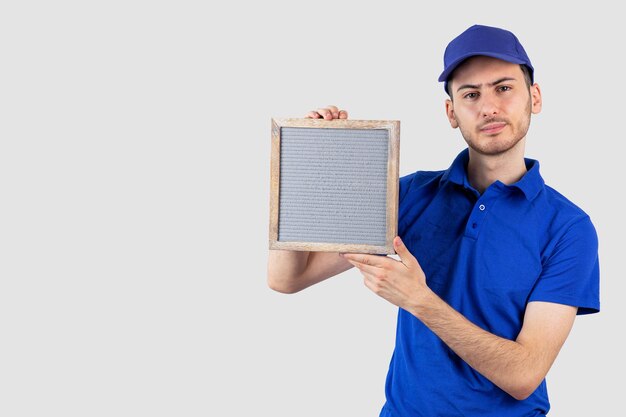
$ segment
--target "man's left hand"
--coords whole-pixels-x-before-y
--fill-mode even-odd
[[[428,290],[424,273],[416,258],[412,255],[398,236],[393,240],[394,248],[400,259],[398,260],[388,257],[374,255],[345,253],[341,255],[354,266],[360,270],[364,277],[364,283],[373,292],[395,305],[410,311],[419,304],[420,296]]]

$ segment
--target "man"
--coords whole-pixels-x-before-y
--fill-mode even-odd
[[[475,24],[450,42],[444,54],[444,70],[438,81],[443,81],[449,97],[444,104],[451,127],[459,129],[468,146],[445,171],[413,173],[400,179],[398,236],[393,243],[400,260],[373,255],[269,251],[268,283],[274,290],[293,293],[355,266],[362,272],[367,288],[399,307],[396,343],[386,382],[386,402],[380,415],[384,417],[437,416],[544,416],[550,408],[544,379],[570,331],[576,315],[599,312],[599,275],[597,234],[587,214],[543,182],[537,161],[524,158],[524,149],[531,116],[540,112],[542,104],[541,89],[533,82],[534,69],[522,45],[510,31]],[[331,106],[307,114],[313,118],[348,118],[347,112]]]

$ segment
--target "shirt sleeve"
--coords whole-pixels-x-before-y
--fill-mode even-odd
[[[599,291],[599,272],[598,239],[596,231],[589,217],[587,216],[572,224],[559,240],[551,254],[545,262],[540,276],[530,296],[528,301],[542,301],[570,305],[578,307],[578,315],[594,313],[600,311]]]
[[[414,173],[399,178],[399,202],[403,202],[402,201],[406,195],[410,187],[411,182],[413,179],[415,175],[415,173]]]

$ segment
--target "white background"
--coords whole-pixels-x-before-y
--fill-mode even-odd
[[[623,189],[624,112],[623,54],[626,35],[622,15],[605,0],[585,6],[547,2],[391,2],[234,2],[217,6],[205,1],[2,2],[0,9],[0,416],[377,416],[384,399],[384,381],[393,346],[396,309],[367,290],[353,270],[293,296],[271,292],[265,284],[268,233],[270,117],[301,117],[311,109],[333,103],[349,110],[352,119],[401,119],[401,174],[446,168],[465,145],[458,131],[450,129],[444,114],[443,86],[437,82],[445,45],[473,23],[501,26],[517,34],[531,57],[544,98],[543,112],[532,120],[526,155],[540,160],[543,178],[590,214],[600,237],[602,313],[578,318],[571,335],[547,378],[555,417],[617,414],[621,408],[624,361],[617,338],[624,326],[622,248],[625,221],[618,189]]]

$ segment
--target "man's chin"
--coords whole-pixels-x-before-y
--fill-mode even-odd
[[[497,144],[492,144],[485,146],[478,146],[475,144],[469,144],[470,148],[477,153],[484,156],[496,156],[501,155],[507,152],[512,149],[515,145],[503,146],[499,143]]]

